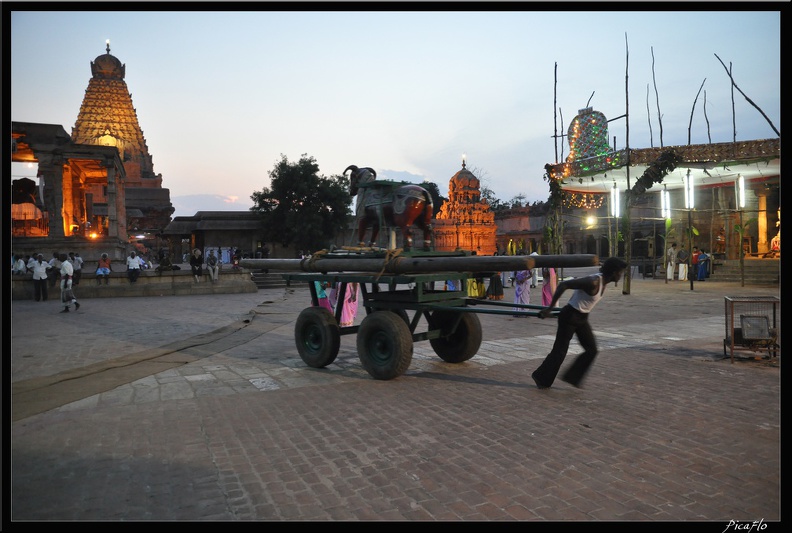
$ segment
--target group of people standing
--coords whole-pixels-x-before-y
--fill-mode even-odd
[[[497,272],[489,278],[489,285],[485,286],[483,277],[479,278],[472,277],[467,280],[467,293],[469,297],[481,299],[500,300],[504,299],[504,288],[510,281],[515,290],[513,311],[517,312],[526,309],[516,305],[531,305],[531,289],[538,286],[539,267],[511,272]],[[557,287],[557,276],[556,269],[551,267],[541,268],[542,278],[542,306],[548,306]],[[446,282],[446,290],[461,290],[456,281],[450,280]],[[529,315],[513,315],[516,317]],[[532,255],[538,255],[535,251]]]
[[[75,305],[75,309],[79,309],[80,305],[73,293],[73,286],[80,283],[82,268],[84,262],[79,253],[73,252],[68,253],[53,252],[52,257],[49,261],[45,261],[42,253],[34,253],[24,259],[19,255],[14,255],[12,263],[12,270],[14,274],[23,274],[32,273],[35,301],[47,301],[49,297],[49,289],[56,287],[59,281],[61,295],[61,300],[64,305],[62,312],[69,312],[71,305]]]
[[[678,264],[678,281],[687,281],[691,279],[695,281],[704,281],[710,276],[709,271],[709,267],[710,255],[703,250],[695,246],[692,249],[692,253],[688,254],[684,244],[677,251],[677,243],[673,242],[666,253],[666,278],[669,282],[674,280],[676,267]],[[687,267],[690,262],[690,268]]]
[[[53,251],[52,258],[45,262],[43,260],[43,254],[35,253],[31,255],[27,255],[23,258],[22,254],[14,254],[12,257],[12,274],[19,275],[30,273],[34,274],[34,279],[50,279],[49,286],[54,287],[60,278],[60,269],[62,261],[62,253]],[[78,284],[81,277],[81,272],[84,261],[77,252],[69,252],[67,258],[73,265],[75,281],[74,285]],[[39,272],[37,277],[36,269],[41,270],[43,264],[47,264],[54,274],[52,278],[48,278],[45,272]]]
[[[47,301],[49,297],[49,290],[59,285],[61,293],[61,301],[64,306],[62,313],[70,312],[72,304],[76,309],[80,309],[80,304],[74,294],[74,287],[78,285],[81,280],[84,261],[78,252],[63,253],[54,251],[49,261],[45,261],[42,253],[33,253],[26,262],[19,256],[14,256],[13,263],[14,272],[19,274],[32,273],[35,301]],[[127,275],[130,283],[136,283],[141,271],[152,266],[133,250],[126,259]],[[97,262],[95,274],[97,285],[108,284],[112,267],[111,260],[107,253],[102,253]]]

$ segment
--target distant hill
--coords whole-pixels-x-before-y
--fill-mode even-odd
[[[247,198],[243,200],[225,196],[212,194],[198,194],[194,195],[176,196],[171,197],[171,202],[175,210],[172,217],[183,216],[191,216],[200,211],[248,211],[252,205],[252,201]]]

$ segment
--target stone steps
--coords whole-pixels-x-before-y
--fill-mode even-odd
[[[744,262],[744,273],[745,283],[753,285],[776,284],[780,282],[780,259],[746,259]],[[711,278],[716,281],[733,282],[740,282],[742,277],[739,260],[724,260],[717,264]]]
[[[261,270],[255,270],[251,272],[251,279],[259,289],[286,288],[288,283],[283,278],[280,272],[265,272]]]

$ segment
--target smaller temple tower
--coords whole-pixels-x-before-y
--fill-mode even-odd
[[[497,252],[495,215],[486,201],[481,199],[480,181],[473,173],[466,169],[466,163],[463,157],[462,168],[449,181],[448,199],[443,205],[438,213],[434,224],[435,242],[435,251],[471,250],[480,255],[493,255]]]

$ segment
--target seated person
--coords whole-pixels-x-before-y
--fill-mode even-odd
[[[164,271],[173,271],[173,266],[168,255],[163,255],[160,261],[160,263],[155,270],[160,273]]]
[[[102,253],[100,258],[98,264],[96,272],[97,284],[101,285],[101,282],[104,277],[105,285],[109,284],[110,271],[112,271],[111,262],[109,258],[107,253]]]

